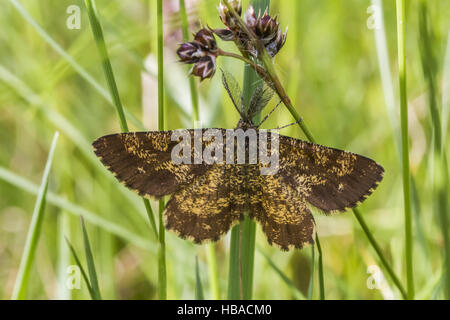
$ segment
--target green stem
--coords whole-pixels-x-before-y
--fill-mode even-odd
[[[413,264],[412,222],[411,215],[411,201],[410,178],[409,145],[408,109],[407,92],[406,63],[405,40],[406,29],[405,26],[405,0],[397,0],[397,21],[398,43],[399,76],[400,92],[401,125],[402,147],[402,167],[404,202],[405,228],[406,271],[407,279],[407,295],[408,299],[414,299]]]
[[[317,232],[315,236],[317,248],[319,255],[318,257],[319,261],[318,263],[319,267],[318,273],[319,275],[319,280],[320,296],[320,300],[325,300],[325,287],[324,282],[323,263],[323,259],[322,250],[319,238]]]
[[[158,59],[158,130],[163,131],[165,130],[164,99],[164,58],[163,17],[163,0],[157,0],[157,25]],[[166,265],[165,242],[165,230],[163,218],[163,214],[165,205],[164,200],[159,200],[159,239],[158,262],[158,294],[160,300],[167,300],[167,284]]]
[[[212,243],[207,245],[207,259],[209,267],[209,274],[210,288],[212,296],[214,300],[220,300],[221,298],[219,283],[219,279],[217,265],[216,252],[216,248],[214,243]]]
[[[372,246],[379,257],[380,260],[383,265],[392,279],[394,283],[400,291],[404,299],[407,299],[407,294],[400,281],[385,257],[380,247],[368,227],[359,210],[355,208],[353,211],[356,218],[363,230]]]

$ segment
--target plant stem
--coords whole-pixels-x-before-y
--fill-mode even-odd
[[[157,0],[157,13],[158,57],[158,130],[162,131],[165,130],[164,99],[164,49],[163,26],[163,0]],[[158,262],[158,294],[160,300],[167,300],[167,284],[166,265],[165,242],[165,230],[163,218],[163,214],[165,205],[164,200],[159,200],[159,239]]]
[[[359,210],[356,207],[353,211],[356,218],[363,230],[372,246],[379,257],[383,265],[392,279],[394,283],[400,291],[404,299],[407,299],[407,294],[400,281],[385,257],[380,247],[368,227]]]
[[[262,78],[267,78],[267,74],[265,70],[265,69],[260,66],[255,62],[250,59],[240,55],[233,53],[221,50],[220,48],[219,50],[219,56],[222,56],[234,58],[238,59],[242,61],[248,65],[251,65],[256,71],[259,75],[262,75],[261,79]]]
[[[317,248],[319,255],[319,263],[318,261],[319,268],[318,272],[319,276],[320,300],[325,300],[325,287],[324,283],[323,264],[323,259],[322,250],[319,238],[317,232],[315,236]]]
[[[301,118],[293,106],[283,87],[280,82],[272,63],[272,61],[264,47],[263,46],[262,51],[258,50],[258,52],[262,52],[262,56],[261,58],[272,83],[278,95],[286,107],[294,118],[299,121]],[[384,266],[388,271],[396,285],[402,294],[405,292],[402,286],[390,265],[388,263],[381,250],[376,250],[380,248],[378,244],[368,228],[364,228],[362,223],[366,224],[358,209],[353,209],[354,214],[364,231],[370,243],[375,250]],[[240,27],[246,32],[248,31],[252,39],[255,39],[253,32],[251,32],[241,18],[228,3],[228,0],[223,0],[224,3],[240,24]],[[317,143],[309,130],[304,121],[300,121],[299,126],[309,141],[313,143]],[[258,40],[254,43],[258,48],[262,48]]]
[[[405,228],[406,271],[407,279],[407,295],[408,299],[414,299],[413,265],[412,223],[411,214],[411,201],[410,178],[409,145],[408,109],[407,92],[406,63],[405,40],[405,35],[406,31],[405,24],[405,0],[397,0],[397,21],[398,43],[399,76],[400,92],[401,125],[402,145],[402,167],[404,202]]]

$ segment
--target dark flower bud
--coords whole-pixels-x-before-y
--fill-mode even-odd
[[[218,9],[220,17],[222,21],[230,30],[235,31],[239,30],[239,26],[238,23],[231,13],[228,9],[227,6],[221,2],[219,3],[219,7]],[[241,1],[239,0],[230,0],[229,3],[239,16],[241,16],[242,12],[242,8]]]
[[[217,43],[212,32],[206,28],[202,28],[195,36],[194,41],[202,46],[204,50],[211,54],[215,54],[217,52],[218,48]]]
[[[253,32],[266,48],[270,56],[274,57],[281,49],[284,45],[286,40],[287,35],[287,31],[283,34],[280,28],[280,24],[277,20],[277,17],[273,18],[268,14],[267,9],[264,13],[262,17],[260,12],[257,17],[253,6],[249,6],[249,8],[245,15],[245,21],[247,25]],[[246,44],[246,48],[253,56],[257,57],[258,53],[256,49],[251,42],[247,41],[242,42]]]
[[[213,30],[214,34],[215,34],[220,38],[225,41],[233,41],[235,38],[235,33],[228,29],[215,29],[217,30]]]
[[[212,78],[214,75],[216,71],[216,58],[213,56],[208,55],[203,57],[195,64],[190,72],[192,75],[200,77],[202,81],[207,78]]]
[[[201,77],[202,80],[212,77],[216,71],[216,58],[220,52],[216,42],[213,31],[205,28],[203,28],[194,36],[194,41],[181,44],[177,52],[181,62],[188,64],[194,64],[194,65],[190,73],[195,76]]]
[[[205,54],[201,47],[201,45],[195,42],[186,42],[188,43],[183,43],[177,51],[177,53],[179,57],[181,62],[189,64],[195,63],[199,61],[201,57],[203,57]]]

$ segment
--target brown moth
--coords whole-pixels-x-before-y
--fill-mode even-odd
[[[315,207],[327,214],[346,211],[357,206],[373,192],[383,177],[384,169],[374,161],[363,156],[279,135],[279,164],[277,173],[273,175],[262,175],[260,170],[264,163],[228,164],[174,164],[171,152],[179,142],[172,140],[172,131],[162,132],[146,132],[115,134],[100,138],[92,144],[96,154],[104,165],[123,183],[143,197],[157,199],[171,195],[164,212],[165,226],[182,238],[200,244],[210,241],[217,241],[236,224],[243,220],[245,214],[259,223],[270,244],[286,251],[293,248],[301,249],[307,244],[313,244],[315,222],[309,206]],[[238,84],[229,74],[223,73],[223,83],[241,117],[237,127],[245,130],[251,128],[260,134],[259,126],[251,120],[267,105],[273,94],[271,90],[262,86],[258,87],[246,111],[243,105]],[[194,146],[194,130],[188,130],[191,139]],[[226,137],[226,129],[218,129]],[[211,142],[202,142],[204,148]]]

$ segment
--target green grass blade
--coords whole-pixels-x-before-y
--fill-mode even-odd
[[[205,300],[204,295],[202,284],[200,276],[199,265],[198,261],[198,257],[196,257],[195,270],[196,283],[195,292],[195,300]]]
[[[12,295],[12,299],[17,300],[21,300],[26,299],[26,294],[31,270],[34,260],[43,222],[45,206],[48,188],[49,176],[52,164],[55,149],[59,134],[55,133],[51,146],[37,197],[25,245],[20,264],[18,273]]]
[[[230,242],[229,265],[228,280],[228,284],[227,299],[232,300],[241,300],[241,285],[240,281],[241,277],[240,272],[240,252],[239,248],[240,240],[240,226],[237,226],[232,229],[231,234]]]
[[[158,70],[158,129],[164,132],[165,126],[164,89],[164,45],[163,12],[163,0],[157,0],[157,24]],[[167,300],[167,281],[166,260],[165,227],[164,228],[163,214],[165,206],[164,200],[159,200],[159,239],[158,262],[158,294],[160,300]]]
[[[360,225],[367,237],[373,248],[377,254],[381,262],[387,271],[395,285],[396,285],[404,299],[407,299],[407,293],[391,266],[388,262],[381,249],[381,248],[375,239],[372,233],[368,227],[358,208],[353,209],[355,218],[357,219]]]
[[[207,245],[207,260],[209,268],[209,274],[210,288],[212,296],[214,300],[220,300],[221,296],[219,284],[219,278],[217,266],[216,249],[216,245],[213,243]]]
[[[82,216],[89,222],[101,228],[106,231],[119,237],[139,247],[147,250],[150,252],[155,253],[156,251],[153,244],[149,241],[140,236],[137,235],[123,227],[115,223],[105,219],[98,214],[85,209],[72,203],[65,199],[50,192],[48,192],[46,198],[47,202],[76,216]],[[6,181],[12,185],[29,193],[37,195],[39,192],[39,187],[26,179],[0,166],[0,180]]]
[[[92,290],[94,300],[101,300],[101,295],[99,287],[97,274],[91,247],[89,239],[84,220],[82,217],[80,217],[83,235],[83,239],[88,269],[90,282]]]
[[[119,120],[122,132],[128,132],[129,130],[118,91],[116,82],[113,73],[111,64],[107,50],[103,34],[102,28],[99,21],[97,11],[95,6],[95,2],[91,0],[85,0],[85,4],[88,12],[89,19],[94,36],[100,56],[107,83]]]
[[[80,65],[75,61],[73,57],[69,54],[37,23],[20,3],[16,0],[9,0],[10,2],[16,9],[20,14],[34,29],[61,57],[66,60],[73,69],[90,84],[91,84],[96,91],[109,102],[110,105],[114,107],[114,102],[111,97],[102,85],[101,85]],[[135,117],[129,112],[125,109],[125,114],[132,122],[135,126],[141,130],[145,129],[144,128],[143,124]]]
[[[406,270],[408,299],[414,299],[414,287],[413,264],[413,247],[412,230],[411,207],[410,163],[409,158],[409,138],[408,115],[407,81],[406,70],[406,56],[405,39],[406,35],[405,0],[396,0],[397,10],[397,22],[398,44],[399,75],[400,95],[401,126],[402,146],[402,170],[404,201],[405,231]]]
[[[66,237],[65,239],[67,244],[69,248],[76,263],[80,270],[82,276],[88,289],[88,291],[90,295],[92,300],[96,300],[95,297],[95,293],[94,293],[88,277],[86,272],[82,265],[80,260],[76,252],[76,251],[70,242]]]
[[[318,252],[318,257],[319,261],[318,263],[319,271],[318,269],[319,281],[319,286],[320,300],[325,300],[325,289],[324,280],[323,263],[323,259],[322,250],[319,238],[317,234],[316,232],[315,239]]]
[[[116,83],[104,38],[102,28],[100,23],[94,1],[90,0],[85,0],[85,4],[88,12],[89,19],[100,57],[102,61],[102,66],[108,86],[110,94],[118,116],[121,128],[123,132],[128,132],[128,126]],[[144,199],[144,203],[155,237],[158,237],[154,215],[152,209],[148,200]]]
[[[314,299],[313,298],[314,286],[315,268],[315,246],[314,243],[311,247],[311,272],[310,281],[308,289],[308,295],[307,299],[310,300]]]
[[[306,299],[304,295],[300,292],[291,279],[284,273],[278,267],[270,257],[263,251],[258,246],[258,249],[259,253],[263,256],[268,264],[288,287],[289,288],[292,295],[298,300],[304,300]]]

